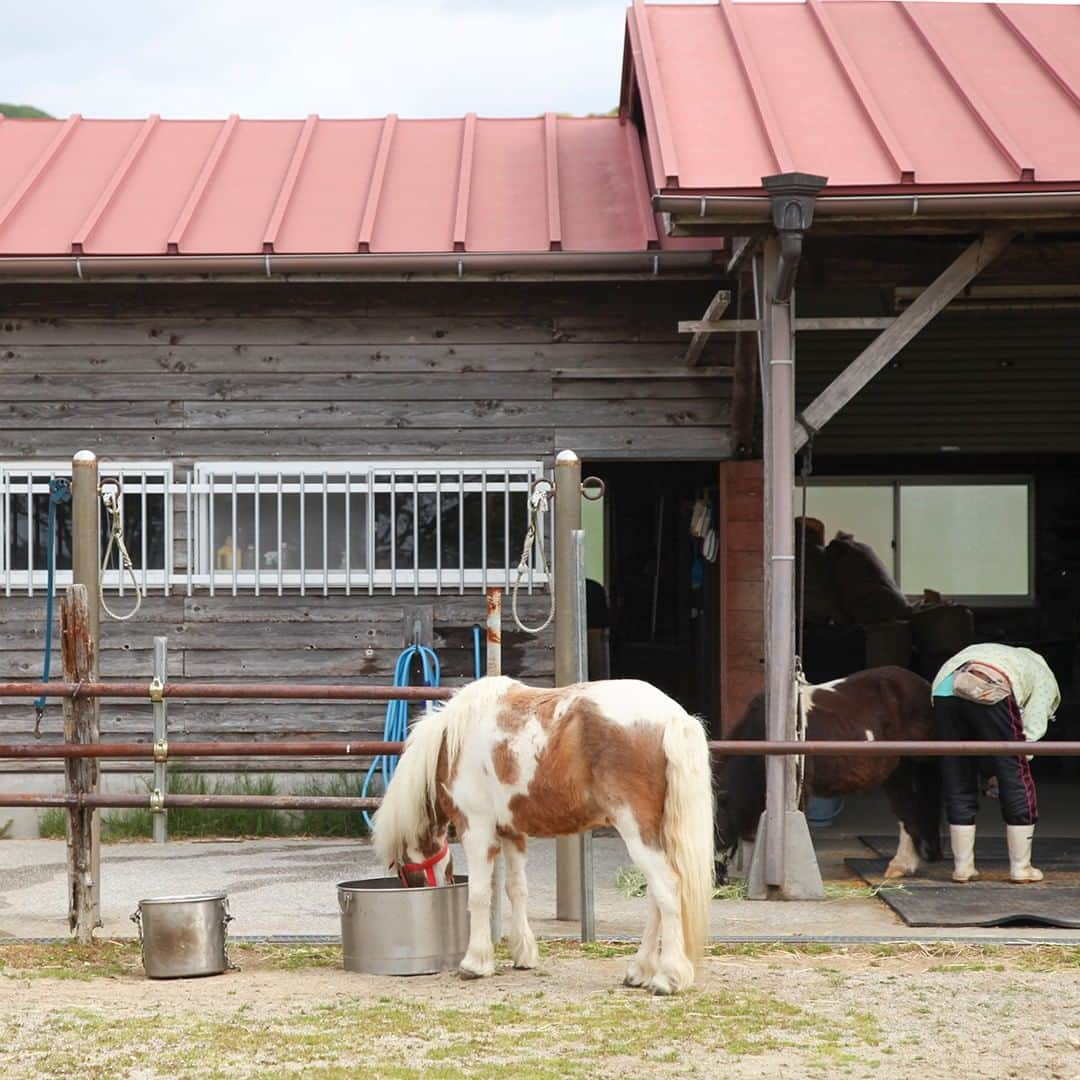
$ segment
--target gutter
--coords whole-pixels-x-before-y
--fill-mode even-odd
[[[1055,192],[938,193],[903,195],[884,195],[820,196],[815,200],[815,217],[836,221],[883,220],[909,220],[913,218],[1023,218],[1080,217],[1080,190]],[[658,194],[653,196],[653,210],[677,217],[680,225],[766,223],[771,220],[772,200],[767,196],[703,195],[672,195]]]
[[[667,273],[715,271],[715,253],[710,250],[594,253],[444,254],[392,255],[357,253],[334,255],[282,255],[270,253],[256,255],[50,256],[0,256],[0,277],[94,280],[105,278],[258,278],[269,279],[378,277],[396,279],[419,277],[451,280],[516,276],[610,276],[614,275],[659,276]]]

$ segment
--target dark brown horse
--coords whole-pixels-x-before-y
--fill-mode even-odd
[[[941,793],[937,758],[806,756],[803,800],[813,795],[832,797],[867,791],[883,786],[899,823],[899,847],[885,874],[890,879],[915,874],[922,860],[935,861],[941,858]],[[804,687],[801,696],[808,741],[855,740],[882,741],[931,739],[932,710],[930,685],[922,678],[903,668],[891,666],[866,670],[825,684]],[[763,757],[733,756],[723,763],[723,795],[716,803],[718,872],[722,871],[741,840],[753,841],[765,802],[765,770]],[[755,697],[732,734],[732,739],[753,740],[765,738],[764,694]]]

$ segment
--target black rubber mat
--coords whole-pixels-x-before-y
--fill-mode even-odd
[[[980,868],[981,880],[964,884],[953,883],[950,878],[951,867],[943,864],[921,870],[919,876],[890,882],[877,895],[910,927],[938,927],[1036,925],[1080,929],[1080,874],[1060,871],[1055,881],[1023,885],[1007,882],[1007,860],[987,860],[986,869]],[[848,858],[845,864],[871,885],[881,885],[888,860]]]
[[[1080,838],[1065,838],[1040,836],[1036,828],[1033,856],[1033,863],[1038,867],[1055,866],[1063,869],[1072,868],[1080,873]],[[986,830],[976,833],[976,864],[986,861],[1007,861],[1007,849],[1002,825],[998,831]],[[898,839],[896,834],[868,834],[857,838],[882,857],[891,858],[896,852]],[[946,859],[952,859],[947,833],[942,839],[943,849]]]

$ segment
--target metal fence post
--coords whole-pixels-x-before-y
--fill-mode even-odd
[[[490,587],[487,591],[486,624],[486,676],[502,675],[501,654],[501,637],[502,589]],[[493,942],[498,943],[502,938],[501,922],[502,904],[502,894],[505,887],[505,864],[500,853],[493,859],[492,876],[492,889],[490,909],[491,934]]]
[[[576,584],[574,595],[574,614],[577,631],[578,654],[577,661],[577,681],[586,681],[588,676],[587,605],[586,572],[586,539],[584,529],[575,529],[572,535]],[[595,941],[595,906],[593,864],[593,836],[591,830],[586,830],[580,835],[579,864],[579,882],[581,909],[580,937],[583,942]]]
[[[162,693],[167,676],[167,636],[155,636],[153,676],[150,691],[153,708],[154,764],[153,768],[154,802],[152,813],[154,843],[164,843],[167,839],[167,812],[164,805],[164,796],[167,790],[167,752],[168,746],[167,703]]]
[[[86,623],[89,643],[88,672],[82,677],[94,681],[99,680],[100,634],[100,551],[99,468],[97,456],[93,452],[83,450],[74,455],[72,465],[72,554],[73,584],[84,586],[86,591]],[[88,854],[89,892],[94,926],[100,926],[100,816],[95,812],[89,811],[89,850]],[[100,741],[100,702],[96,698],[88,702],[85,717],[85,741]],[[96,760],[88,760],[86,779],[88,791],[97,792],[99,788],[100,767]]]
[[[576,639],[578,628],[574,615],[575,569],[572,533],[581,529],[581,461],[575,452],[566,450],[557,455],[555,463],[554,576],[555,614],[554,618],[555,656],[555,686],[572,685],[579,677],[579,645]],[[559,837],[556,841],[556,917],[561,920],[581,920],[580,871],[580,836]]]

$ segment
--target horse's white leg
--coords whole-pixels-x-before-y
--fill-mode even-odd
[[[642,938],[641,946],[628,966],[624,982],[627,986],[647,986],[655,974],[659,958],[658,954],[660,939],[660,911],[649,892],[647,896],[648,910],[646,924]]]
[[[677,878],[663,850],[644,844],[630,808],[622,808],[615,816],[615,824],[627,847],[628,853],[646,877],[648,891],[659,912],[660,934],[659,962],[647,985],[655,994],[669,994],[690,986],[694,978],[694,966],[686,956]]]
[[[920,867],[920,859],[914,843],[901,822],[899,828],[899,839],[897,852],[886,868],[884,878],[889,879],[894,879],[915,874]]]
[[[511,905],[511,924],[509,930],[509,945],[514,968],[532,969],[537,967],[539,962],[538,948],[527,918],[527,884],[525,871],[526,855],[512,839],[503,839],[502,846],[506,870],[506,893]]]
[[[491,851],[496,842],[494,824],[478,823],[471,819],[462,839],[468,867],[468,905],[470,916],[470,935],[468,949],[459,967],[460,974],[468,979],[492,975],[495,969],[490,920],[493,875]]]

